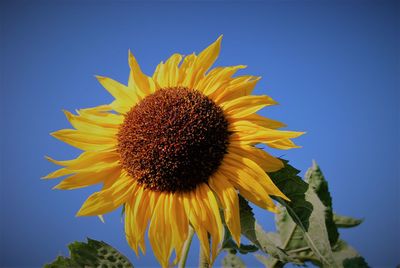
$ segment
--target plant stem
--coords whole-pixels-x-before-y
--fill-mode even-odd
[[[183,268],[186,266],[186,262],[188,255],[191,244],[193,237],[194,233],[194,229],[190,226],[189,225],[188,237],[184,244],[183,249],[183,254],[180,261],[178,266],[179,268]]]

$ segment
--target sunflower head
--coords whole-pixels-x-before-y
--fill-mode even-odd
[[[237,71],[246,67],[241,65],[210,69],[219,54],[221,37],[198,55],[192,54],[185,57],[177,53],[157,66],[153,75],[149,77],[143,73],[133,55],[129,53],[130,74],[127,86],[107,77],[97,76],[99,81],[116,100],[107,105],[78,110],[76,115],[66,111],[66,115],[73,128],[56,131],[53,136],[84,151],[75,159],[64,161],[47,159],[63,167],[46,176],[48,179],[67,176],[55,189],[73,189],[98,184],[103,184],[102,190],[91,195],[78,212],[79,216],[102,215],[124,205],[125,209],[125,230],[127,241],[137,254],[139,247],[145,253],[145,232],[148,226],[149,240],[155,255],[163,267],[167,267],[173,250],[178,261],[181,257],[183,244],[188,235],[189,225],[194,229],[207,258],[214,260],[223,237],[223,227],[220,215],[220,209],[224,214],[225,223],[236,242],[240,244],[240,228],[238,194],[264,209],[277,211],[270,195],[286,198],[270,179],[267,173],[283,168],[283,162],[256,146],[262,144],[279,149],[288,149],[298,147],[290,140],[303,133],[279,130],[285,124],[257,115],[258,110],[277,103],[266,95],[258,96],[250,95],[260,77],[247,75],[234,76]]]
[[[229,139],[228,124],[221,108],[206,96],[197,91],[182,87],[160,89],[145,98],[128,112],[118,134],[118,151],[121,157],[121,164],[132,178],[137,178],[137,183],[150,190],[162,192],[188,192],[196,188],[199,184],[207,183],[209,178],[218,168],[227,149]]]

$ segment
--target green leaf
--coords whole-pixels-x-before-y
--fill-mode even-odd
[[[253,254],[257,259],[259,261],[265,266],[263,267],[270,268],[281,268],[285,265],[281,262],[278,262],[277,260],[273,258],[269,258],[263,255],[259,254]]]
[[[222,245],[222,249],[227,250],[227,251],[235,254],[238,252],[242,254],[245,254],[258,251],[258,247],[257,247],[254,245],[246,245],[241,243],[239,246],[234,241],[229,230],[225,224],[225,232],[224,239]]]
[[[344,268],[367,268],[369,267],[364,258],[358,254],[358,252],[350,246],[344,241],[343,240],[339,240],[334,249],[334,257],[337,263],[341,264]]]
[[[240,258],[240,257],[234,254],[230,253],[229,253],[223,258],[222,262],[222,266],[225,268],[244,268],[246,267],[244,263]]]
[[[298,175],[300,171],[296,169],[292,166],[288,164],[288,161],[281,159],[284,162],[285,166],[277,172],[269,173],[268,174],[271,178],[276,186],[292,201],[288,203],[284,203],[284,205],[288,205],[291,209],[288,212],[292,218],[298,218],[304,228],[308,230],[309,224],[309,218],[313,209],[313,205],[305,199],[305,194],[308,189],[308,184],[299,177]],[[281,199],[275,198],[281,202]]]
[[[309,247],[315,255],[316,259],[320,261],[322,265],[332,267],[338,267],[334,259],[328,235],[327,228],[325,220],[325,216],[327,209],[316,194],[313,187],[308,187],[308,184],[301,179],[298,175],[299,171],[288,164],[288,161],[283,160],[285,164],[284,168],[276,172],[268,174],[279,189],[292,201],[288,202],[278,197],[274,198],[284,206],[280,208],[280,213],[276,216],[277,224],[283,245],[284,250],[291,249],[305,248]]]
[[[254,245],[246,245],[241,243],[239,247],[233,239],[231,234],[225,222],[224,215],[222,211],[221,211],[220,215],[224,226],[224,230],[225,234],[224,235],[224,239],[221,246],[223,250],[227,250],[228,252],[236,254],[238,252],[242,254],[245,254],[254,252],[258,251],[258,247]]]
[[[301,178],[297,175],[298,171],[285,162],[284,169],[269,175],[278,186],[291,200],[291,202],[286,202],[280,198],[276,198],[282,205],[278,206],[280,212],[276,216],[276,222],[282,241],[282,245],[287,253],[304,262],[309,261],[318,266],[327,267],[333,267],[360,268],[368,266],[364,259],[352,248],[343,241],[339,239],[338,227],[351,227],[356,226],[362,222],[361,220],[343,216],[339,216],[332,213],[332,199],[328,188],[328,184],[323,175],[322,172],[315,162],[306,174],[306,179],[309,183],[305,191],[304,185],[295,191],[293,190],[296,179],[298,185],[302,185]],[[305,204],[304,209],[310,209],[310,203],[312,211],[311,211],[308,218],[297,214],[302,212],[298,204]],[[268,259],[269,267],[279,267],[280,263],[278,260]]]
[[[89,267],[112,267],[129,268],[133,268],[133,266],[126,257],[119,252],[115,249],[106,243],[102,241],[98,241],[88,238],[88,243],[80,242],[75,242],[71,243],[68,247],[70,252],[70,258],[58,256],[55,261],[43,267],[48,268]]]
[[[363,222],[363,219],[358,219],[346,216],[339,215],[335,214],[333,214],[333,220],[335,224],[338,228],[348,228],[355,227],[359,225]]]
[[[325,222],[328,233],[329,240],[331,245],[333,245],[337,242],[339,238],[339,234],[336,226],[333,219],[332,200],[328,187],[328,183],[325,179],[324,175],[315,161],[313,161],[311,166],[307,171],[305,176],[305,180],[309,183],[309,187],[312,187],[325,207],[326,208],[325,213],[326,213],[325,218]]]
[[[55,261],[54,260],[51,264],[47,264],[43,266],[46,268],[62,268],[75,267],[79,267],[79,265],[74,261],[68,258],[66,258],[62,256],[58,256]]]
[[[300,262],[296,259],[289,255],[280,247],[281,245],[280,239],[277,234],[269,233],[265,232],[260,225],[256,223],[252,209],[249,205],[247,201],[243,197],[239,196],[240,213],[240,217],[242,234],[264,252],[272,256],[276,259],[285,263],[287,262],[291,262],[299,264]]]
[[[241,254],[245,254],[254,252],[258,251],[258,247],[257,247],[253,245],[246,245],[241,243],[239,247],[237,245],[232,239],[226,239],[223,244],[222,247],[222,249],[227,250],[232,253],[234,253],[238,252]]]

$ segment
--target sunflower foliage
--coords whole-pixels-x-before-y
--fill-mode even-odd
[[[59,268],[82,267],[104,267],[127,268],[133,268],[133,266],[127,258],[115,249],[106,243],[102,241],[98,241],[93,239],[88,238],[88,242],[74,242],[68,245],[70,253],[70,257],[59,256],[51,263],[44,265],[44,268]]]
[[[283,160],[285,164],[284,168],[269,175],[273,181],[291,201],[286,201],[279,197],[273,197],[279,203],[278,212],[275,216],[277,232],[265,232],[257,222],[247,200],[240,198],[240,217],[243,235],[260,250],[254,256],[267,267],[282,267],[289,263],[297,265],[305,265],[311,263],[319,267],[342,267],[346,268],[359,267],[369,267],[364,258],[359,255],[357,251],[340,238],[338,228],[349,228],[357,226],[362,223],[362,220],[340,215],[334,213],[332,207],[332,198],[329,191],[327,182],[322,172],[316,162],[307,170],[304,181],[299,175],[299,171]],[[230,239],[229,232],[224,241],[224,248],[228,253],[222,263],[224,267],[246,267],[238,255],[249,253],[242,250],[233,243],[229,243]]]
[[[277,232],[266,232],[257,222],[251,207],[246,199],[239,196],[241,230],[242,234],[251,243],[236,245],[226,225],[222,249],[227,252],[222,261],[223,267],[246,267],[244,262],[239,255],[252,253],[265,267],[274,268],[284,267],[288,263],[304,266],[310,263],[320,267],[360,268],[369,267],[363,257],[359,255],[357,251],[340,238],[339,228],[350,228],[355,227],[362,223],[362,220],[340,215],[333,212],[332,203],[332,198],[329,192],[328,184],[318,165],[314,162],[306,173],[304,181],[298,175],[299,171],[283,160],[285,164],[284,168],[269,175],[273,181],[291,201],[286,201],[279,197],[273,197],[278,203],[278,212],[275,217]],[[51,263],[45,265],[46,268],[87,267],[111,267],[132,268],[133,266],[126,257],[105,242],[88,238],[88,242],[74,242],[69,245],[70,257],[59,256]]]

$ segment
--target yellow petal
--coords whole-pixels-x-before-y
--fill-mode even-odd
[[[52,172],[47,175],[41,178],[44,179],[53,179],[68,175],[73,174],[74,172],[73,170],[69,170],[65,168],[62,168],[57,170],[53,172]]]
[[[218,104],[221,104],[225,102],[233,100],[241,97],[250,95],[257,83],[261,78],[261,77],[250,76],[248,75],[246,76],[241,76],[233,78],[225,88],[218,89],[213,93],[209,96]]]
[[[46,156],[46,159],[51,162],[58,165],[66,167],[53,172],[42,178],[49,179],[57,178],[63,176],[72,174],[78,172],[92,172],[90,171],[96,172],[100,170],[111,168],[118,166],[119,158],[119,154],[114,151],[103,151],[99,152],[85,151],[78,157],[76,159],[63,161],[58,161]]]
[[[135,251],[136,255],[138,255],[138,247],[139,235],[137,231],[137,224],[138,220],[134,214],[133,208],[136,202],[140,202],[144,208],[148,206],[147,200],[142,195],[138,195],[137,192],[142,187],[138,186],[132,189],[132,193],[125,203],[124,206],[125,217],[124,224],[125,233],[127,241],[130,247]]]
[[[126,239],[129,245],[135,252],[138,257],[139,252],[138,251],[138,244],[137,239],[135,239],[137,235],[134,229],[135,224],[133,219],[134,219],[132,215],[133,215],[131,207],[132,207],[131,203],[134,202],[133,195],[134,197],[134,192],[133,192],[130,199],[125,203],[125,208],[124,206],[125,213],[124,226]]]
[[[247,117],[239,118],[228,118],[229,126],[231,131],[236,132],[246,132],[246,134],[250,134],[253,133],[258,132],[261,130],[267,130],[265,131],[271,130],[273,133],[274,129],[272,128],[268,128],[264,126],[266,121],[253,121],[250,116],[250,120],[249,118],[248,120],[249,116],[245,116]],[[274,130],[277,131],[283,131],[281,130]],[[253,114],[251,115],[252,116],[257,114]]]
[[[105,124],[101,122],[95,122],[86,118],[82,116],[78,116],[73,114],[68,111],[64,110],[64,114],[65,114],[68,120],[75,129],[104,136],[114,136],[117,134],[119,125],[115,124]]]
[[[191,75],[192,77],[193,71],[193,67],[192,69],[193,64],[197,58],[197,57],[194,53],[184,57],[184,58],[180,67],[179,68],[178,73],[179,71],[179,80],[178,85],[187,86],[185,87],[189,86]]]
[[[228,116],[238,118],[246,116],[252,114],[267,106],[278,104],[268,96],[263,96],[244,96],[221,104],[221,106]]]
[[[133,188],[137,184],[130,177],[126,176],[121,176],[111,187],[105,190],[100,191],[93,194],[86,200],[77,214],[77,216],[91,216],[102,215],[116,209],[126,201],[131,193]]]
[[[130,202],[126,204],[126,208],[129,208],[130,214],[130,218],[126,219],[125,226],[129,245],[135,250],[136,254],[138,254],[138,245],[141,249],[145,255],[145,243],[144,234],[150,219],[152,217],[159,194],[155,192],[149,191],[139,186],[136,191],[132,196]]]
[[[201,52],[198,56],[196,62],[196,67],[200,69],[205,72],[210,68],[218,57],[220,52],[222,36],[223,35],[219,36],[217,40]]]
[[[78,114],[83,115],[99,115],[108,114],[106,113],[112,110],[112,107],[109,105],[100,105],[98,106],[87,108],[79,109],[78,112],[79,110]]]
[[[147,227],[150,219],[153,213],[155,206],[154,197],[155,193],[147,190],[140,186],[137,186],[132,194],[130,199],[125,203],[125,230],[126,236],[128,243],[131,247],[136,253],[138,256],[138,246],[140,246],[144,254],[145,252],[144,234]]]
[[[236,120],[228,119],[229,123],[229,131],[233,133],[238,133],[243,136],[246,135],[257,134],[259,131],[265,129],[261,127],[246,120]]]
[[[204,185],[198,186],[198,191],[196,191],[196,196],[198,197],[199,203],[204,209],[208,217],[204,223],[209,225],[208,229],[212,240],[212,245],[211,252],[212,254],[211,265],[214,261],[217,256],[218,246],[222,241],[223,235],[223,228],[219,209],[218,204],[213,192],[211,190],[205,183]],[[204,201],[201,202],[201,197]]]
[[[256,125],[267,128],[274,129],[285,127],[286,127],[286,124],[283,123],[275,120],[273,120],[257,114],[253,114],[240,118],[231,118],[232,121],[238,121],[243,120],[248,121]]]
[[[178,66],[181,60],[182,60],[182,56],[179,54],[173,54],[165,63],[165,65],[162,61],[157,67],[156,70],[153,75],[153,80],[157,83],[160,88],[165,88],[178,86],[179,80],[179,70]]]
[[[255,180],[259,183],[268,194],[284,198],[284,199],[288,200],[288,199],[273,182],[264,170],[260,169],[262,168],[250,159],[234,153],[230,152],[223,160],[228,164],[234,166],[241,166],[241,169]]]
[[[197,57],[193,57],[193,56],[189,58],[186,65],[184,66],[185,70],[185,77],[183,78],[182,85],[190,88],[194,88],[194,86],[199,79],[202,79],[207,71],[213,64],[217,58],[219,54],[221,45],[222,34],[215,42],[201,52]]]
[[[239,166],[234,163],[233,167],[231,163],[226,163],[224,158],[224,162],[220,165],[220,170],[215,173],[220,177],[224,177],[228,179],[239,191],[245,198],[262,208],[275,212],[277,211],[275,205],[264,188],[254,177],[254,173],[240,165]]]
[[[229,146],[229,150],[233,153],[248,158],[253,161],[262,168],[265,172],[272,172],[280,170],[284,166],[281,160],[274,157],[265,151],[261,149],[255,147],[251,145],[242,144],[242,145],[235,143],[231,143]]]
[[[187,216],[197,235],[199,239],[200,245],[205,255],[208,260],[210,259],[210,248],[207,230],[203,223],[207,219],[207,215],[206,215],[204,210],[201,210],[201,206],[198,203],[196,195],[193,191],[191,192],[182,194],[184,207]]]
[[[148,197],[148,207],[142,207],[140,203],[136,203],[135,208],[135,213],[136,217],[140,217],[138,216],[144,214],[144,210],[146,210],[149,215],[149,219],[143,217],[140,223],[139,222],[139,227],[138,231],[140,234],[145,232],[147,224],[147,223],[151,218],[153,216],[155,207],[158,201],[160,194],[159,192],[149,191],[151,190],[146,190],[144,191]],[[139,245],[143,253],[145,253],[145,244],[144,235],[143,238],[139,241]]]
[[[97,124],[103,126],[118,128],[121,123],[122,125],[124,118],[125,117],[118,114],[111,113],[109,112],[113,109],[111,105],[108,106],[102,106],[77,110],[78,115],[85,119],[85,121],[89,121],[94,124]],[[102,108],[104,107],[104,111]]]
[[[240,120],[242,121],[237,121],[230,124],[230,129],[235,132],[230,137],[230,141],[238,141],[243,143],[250,144],[262,143],[267,144],[280,140],[286,139],[295,138],[304,134],[304,132],[287,131],[270,129],[262,127],[245,120]]]
[[[170,204],[170,194],[161,193],[156,204],[153,216],[152,216],[149,229],[149,240],[153,250],[154,254],[160,263],[162,267],[168,267],[170,257],[172,253],[172,237],[171,233],[172,229],[169,220],[169,213],[168,215]]]
[[[115,151],[103,151],[97,152],[85,151],[75,159],[62,161],[55,160],[49,157],[46,157],[47,160],[55,164],[67,167],[70,170],[77,171],[84,170],[86,171],[94,169],[105,166],[114,166],[118,163],[119,159],[119,154]]]
[[[135,96],[134,94],[129,94],[128,88],[124,85],[110,78],[100,76],[96,76],[96,77],[102,86],[115,98],[115,102],[112,103],[113,109],[117,107],[124,107],[123,111],[120,109],[114,109],[118,112],[124,112],[128,109],[132,107],[136,104],[138,100]]]
[[[188,234],[188,219],[185,213],[182,198],[180,194],[174,194],[173,198],[170,199],[171,205],[169,214],[171,215],[170,219],[170,223],[172,228],[172,237],[174,246],[176,253],[176,261],[180,260],[183,246],[187,238]]]
[[[209,184],[211,188],[217,196],[222,205],[224,213],[225,223],[226,221],[227,226],[231,233],[233,238],[238,245],[240,245],[240,239],[241,231],[239,210],[239,206],[238,195],[235,189],[229,182],[226,178],[222,177],[218,177],[218,175],[215,175],[210,178]]]
[[[295,148],[301,148],[301,146],[296,145],[294,142],[289,139],[284,138],[286,139],[275,140],[277,141],[268,142],[267,145],[272,148],[280,149],[285,150]]]
[[[111,188],[112,186],[118,178],[110,177],[109,177],[104,180],[102,190],[105,190]],[[121,175],[122,176],[126,173],[122,172]]]
[[[70,129],[64,129],[51,133],[52,136],[70,145],[85,151],[98,151],[108,149],[115,148],[117,142],[114,137],[106,137],[94,135],[93,133],[89,133],[81,131]]]
[[[203,184],[196,187],[196,189],[191,192],[182,194],[185,211],[199,239],[201,246],[206,258],[212,263],[215,259],[219,243],[221,242],[223,235],[223,229],[218,206],[217,201],[213,193],[207,185],[208,184]],[[208,236],[208,232],[212,240],[212,254],[213,258],[210,260],[210,246]]]
[[[112,178],[117,179],[121,174],[121,170],[118,166],[116,167],[108,168],[95,170],[95,171],[77,173],[65,179],[53,188],[57,189],[68,190],[80,188],[90,186],[104,181],[108,178]]]
[[[211,95],[213,93],[217,90],[222,90],[228,85],[232,78],[230,77],[233,75],[240,69],[246,68],[246,66],[242,65],[237,66],[223,67],[218,67],[213,69],[202,79],[194,85],[194,88],[202,92],[207,96]]]
[[[152,78],[147,76],[142,72],[140,67],[137,61],[131,52],[129,50],[129,65],[131,69],[130,78],[130,82],[128,86],[132,91],[143,97],[144,96],[150,95],[156,91],[156,86]]]

